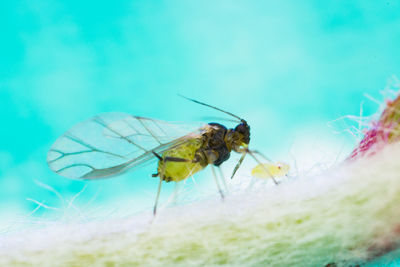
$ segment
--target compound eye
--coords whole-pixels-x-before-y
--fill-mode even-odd
[[[236,126],[235,131],[240,132],[238,133],[244,134],[246,131],[245,126],[242,124],[238,124],[240,125]]]

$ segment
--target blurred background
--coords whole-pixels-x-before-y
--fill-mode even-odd
[[[155,171],[155,165],[111,179],[88,183],[66,179],[51,172],[46,163],[47,151],[56,138],[76,123],[102,112],[118,111],[169,121],[208,121],[207,117],[224,115],[178,97],[178,93],[203,101],[234,113],[248,120],[252,135],[251,146],[262,151],[274,160],[294,160],[298,168],[306,168],[325,158],[333,162],[346,156],[358,139],[345,132],[350,126],[359,127],[350,121],[331,122],[346,115],[360,115],[360,106],[364,116],[374,114],[380,107],[373,99],[381,101],[390,95],[382,95],[381,91],[396,84],[394,76],[400,73],[400,3],[394,0],[380,1],[278,1],[174,1],[167,3],[160,1],[122,1],[118,2],[86,1],[3,1],[0,5],[1,40],[0,45],[0,116],[2,125],[0,132],[0,227],[7,227],[15,223],[63,215],[68,212],[87,215],[118,210],[125,214],[152,207],[158,181],[149,177]],[[190,178],[187,185],[197,192],[205,188],[215,192],[215,186],[208,169],[196,176],[196,186]],[[165,203],[174,189],[172,183],[164,186],[161,201]],[[228,176],[235,163],[233,158],[222,168]],[[255,163],[247,159],[245,163],[252,167]]]

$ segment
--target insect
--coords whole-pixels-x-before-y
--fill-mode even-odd
[[[218,123],[209,123],[205,125],[193,127],[193,130],[182,132],[182,126],[153,119],[130,115],[125,113],[112,112],[97,115],[74,126],[57,139],[50,149],[47,156],[47,162],[51,170],[60,175],[68,178],[88,180],[93,180],[115,176],[149,163],[153,160],[158,160],[157,172],[151,176],[160,178],[153,211],[154,215],[156,214],[158,199],[160,194],[162,182],[181,181],[210,165],[218,167],[229,158],[232,151],[242,154],[232,173],[232,179],[247,154],[251,155],[257,162],[261,164],[255,156],[259,152],[248,150],[250,139],[250,127],[245,120],[231,113],[210,105],[190,98],[184,97],[188,100],[224,113],[234,118],[237,125],[233,128],[228,128]],[[223,200],[224,196],[219,184],[213,168],[214,177],[219,191]]]
[[[290,166],[288,164],[277,162],[279,163],[267,163],[259,164],[255,167],[252,169],[251,173],[253,177],[260,178],[270,178],[271,176],[275,177],[279,177],[286,176],[290,170]],[[269,171],[267,173],[266,169],[267,170]]]

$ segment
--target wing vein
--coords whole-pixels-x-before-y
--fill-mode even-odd
[[[81,166],[91,168],[92,170],[92,171],[97,169],[92,166],[88,164],[82,163],[77,163],[69,165],[68,165],[64,167],[54,171],[57,173],[58,173],[70,168],[77,167]]]
[[[107,124],[98,117],[97,117],[93,120],[97,123],[101,125],[109,130],[114,133],[121,137],[121,138],[125,140],[129,143],[134,145],[140,149],[146,152],[148,152],[148,150],[147,150],[141,146],[137,144],[131,140],[122,135],[117,131],[108,126]]]
[[[145,124],[139,117],[135,117],[141,124],[147,132],[149,132],[152,137],[161,145],[163,144],[160,141],[153,133]]]
[[[114,153],[102,150],[99,149],[85,142],[77,137],[76,137],[69,132],[67,132],[65,136],[67,138],[92,150],[92,152],[98,152],[110,155],[121,158],[125,158],[125,157]],[[63,152],[65,154],[69,154],[64,152]]]

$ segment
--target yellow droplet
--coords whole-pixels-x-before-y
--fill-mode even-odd
[[[275,177],[281,177],[287,175],[291,167],[287,164],[278,162],[279,163],[269,163],[259,164],[255,167],[253,168],[251,173],[253,177],[260,178],[269,178],[272,176],[271,175]]]

